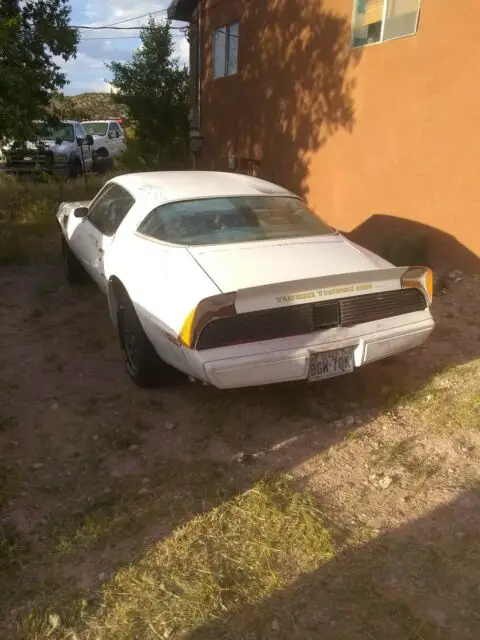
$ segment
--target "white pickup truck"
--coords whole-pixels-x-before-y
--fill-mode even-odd
[[[119,156],[125,151],[126,147],[125,134],[123,129],[117,121],[113,120],[97,120],[93,121],[83,121],[82,125],[87,135],[91,135],[94,141],[93,150],[95,158],[114,158]]]

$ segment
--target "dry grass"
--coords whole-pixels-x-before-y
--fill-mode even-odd
[[[433,378],[431,382],[414,395],[406,398],[401,404],[410,419],[420,425],[426,426],[433,432],[455,435],[473,429],[480,429],[480,360],[475,360],[462,366],[453,367],[444,371]]]
[[[153,640],[159,637],[176,637],[205,623],[233,612],[243,606],[261,601],[307,572],[312,571],[333,555],[333,543],[311,496],[294,492],[286,478],[262,481],[247,492],[192,520],[154,547],[138,563],[121,570],[104,586],[99,607],[93,615],[85,609],[81,615],[83,631],[77,630],[78,637],[99,640],[128,640],[132,639]],[[64,618],[64,612],[47,611],[42,614],[30,615],[24,620],[23,635],[30,640],[68,637],[70,630],[58,622]],[[83,608],[79,602],[77,613]]]
[[[5,175],[0,175],[0,265],[21,264],[51,257],[52,253],[59,249],[55,232],[56,226],[55,214],[59,204],[63,201],[85,200],[93,197],[105,182],[107,176],[89,175],[87,188],[83,179],[65,181],[52,178],[45,181],[39,181],[27,177],[20,179]]]

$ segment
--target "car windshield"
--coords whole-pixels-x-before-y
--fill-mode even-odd
[[[98,135],[102,136],[106,135],[108,127],[108,123],[98,122],[83,122],[82,124],[85,131],[87,135]]]
[[[74,128],[72,124],[68,123],[62,123],[57,127],[52,127],[47,125],[41,122],[37,127],[37,133],[40,139],[47,140],[56,140],[58,137],[64,141],[73,142],[74,140]]]
[[[159,206],[150,213],[139,226],[138,231],[148,237],[175,244],[188,245],[213,245],[233,243],[295,238],[332,234],[336,232],[319,218],[299,198],[286,196],[243,196],[239,197],[227,197],[174,202]]]

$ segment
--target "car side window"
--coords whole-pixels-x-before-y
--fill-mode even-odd
[[[110,136],[112,137],[117,138],[120,136],[120,132],[117,124],[113,122],[110,125],[110,131],[113,135]]]
[[[104,190],[89,210],[87,217],[90,223],[98,229],[104,235],[111,236],[115,234],[123,220],[135,202],[134,198],[123,188],[116,184],[111,184],[106,186]]]
[[[80,125],[76,124],[75,127],[75,136],[76,138],[85,139],[86,136],[84,131],[82,127]]]

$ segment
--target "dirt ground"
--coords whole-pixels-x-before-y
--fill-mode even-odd
[[[53,604],[64,611],[79,594],[89,602],[98,602],[100,586],[179,526],[248,488],[268,472],[290,472],[298,488],[311,488],[334,535],[338,553],[331,561],[260,604],[245,603],[233,615],[192,632],[189,638],[403,638],[478,639],[480,631],[480,278],[452,279],[445,294],[435,299],[436,332],[423,348],[320,385],[297,384],[227,392],[185,382],[148,392],[134,388],[125,374],[116,337],[103,299],[93,287],[69,288],[58,266],[1,269],[0,274],[0,510],[4,534],[0,538],[0,638],[47,638],[24,631],[19,621],[32,610]]]

